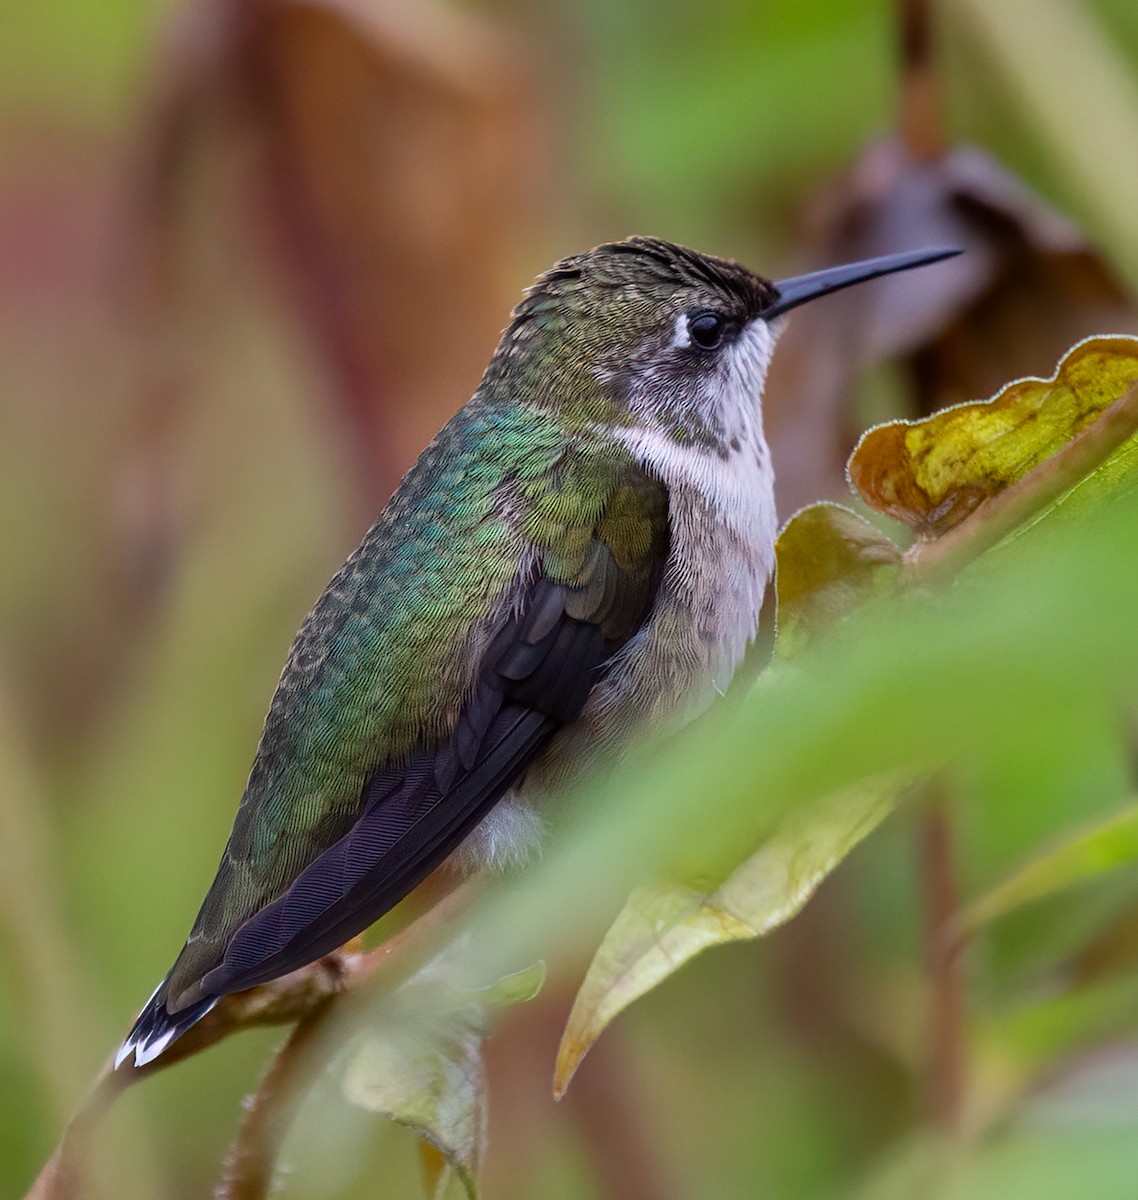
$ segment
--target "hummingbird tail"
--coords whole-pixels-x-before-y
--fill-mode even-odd
[[[141,1067],[157,1058],[169,1045],[183,1034],[215,1006],[219,997],[207,997],[175,1013],[169,1012],[166,1003],[166,981],[162,982],[151,996],[116,1055],[114,1065],[116,1069],[133,1055],[134,1067]]]

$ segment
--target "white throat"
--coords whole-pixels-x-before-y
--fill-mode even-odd
[[[637,418],[636,425],[612,428],[608,432],[672,490],[689,488],[700,494],[725,523],[738,532],[746,532],[760,544],[773,543],[776,524],[773,495],[773,469],[761,425],[761,395],[778,332],[758,318],[745,327],[706,382],[703,395],[683,397],[682,402],[697,408],[719,430],[715,446],[680,438],[656,415],[666,407],[654,391],[661,381],[649,372],[634,387],[631,407]]]

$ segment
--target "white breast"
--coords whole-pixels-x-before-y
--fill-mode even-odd
[[[668,486],[670,500],[671,552],[657,607],[643,634],[629,645],[629,658],[644,658],[635,689],[652,712],[665,712],[675,706],[677,721],[687,720],[725,689],[755,633],[764,591],[772,570],[776,521],[770,458],[756,416],[736,449],[725,460],[712,450],[676,444],[665,432],[656,430],[621,431],[620,438],[633,454]]]

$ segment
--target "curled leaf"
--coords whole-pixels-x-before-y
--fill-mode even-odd
[[[344,1083],[348,1098],[362,1107],[381,1114],[405,1126],[440,1153],[470,1199],[477,1197],[477,1176],[485,1134],[485,1077],[481,1054],[481,1035],[472,1029],[461,1028],[442,1041],[420,1036],[371,1037],[354,1060]],[[434,1196],[444,1195],[449,1182],[443,1170],[431,1182]]]
[[[446,4],[380,5],[348,0],[265,0],[245,7],[234,55],[240,92],[261,151],[259,199],[303,323],[326,361],[358,461],[368,510],[474,385],[500,328],[503,263],[523,213],[537,155],[530,118],[537,106],[519,47],[488,20]],[[436,308],[446,295],[445,353],[439,353],[439,330],[418,315]],[[377,463],[385,478],[376,486]]]
[[[555,1096],[563,1095],[582,1059],[613,1019],[634,1001],[651,990],[703,950],[716,945],[757,938],[793,918],[836,865],[885,818],[908,781],[909,776],[891,773],[834,795],[787,818],[778,832],[717,888],[709,892],[669,881],[636,889],[601,942],[578,993],[559,1048],[554,1081]]]
[[[821,503],[799,511],[785,526],[776,541],[778,638],[775,649],[780,658],[791,656],[818,630],[837,621],[870,596],[891,585],[900,570],[901,554],[896,544],[859,515],[837,504]]]
[[[145,285],[142,332],[166,350],[146,377],[147,419],[160,425],[141,449],[160,453],[170,406],[180,400],[184,370],[173,377],[166,362],[187,337],[175,320],[185,288],[218,273],[217,287],[232,287],[232,277],[201,259],[200,246],[237,237],[267,258],[266,281],[279,288],[295,319],[289,326],[326,372],[325,382],[312,388],[356,475],[365,512],[394,487],[409,462],[475,386],[513,296],[510,254],[543,186],[539,98],[523,43],[490,17],[434,0],[397,4],[352,0],[205,0],[191,20],[183,14],[169,24],[162,75],[137,185],[146,238],[122,238],[143,245],[136,271]],[[242,202],[212,209],[198,202],[198,156],[240,186]],[[148,561],[166,545],[138,518]],[[161,457],[135,472],[150,499]],[[442,305],[448,314],[442,327],[420,317]],[[156,494],[167,507],[179,497]]]
[[[545,969],[541,962],[476,990],[463,989],[447,978],[449,964],[434,962],[396,992],[392,1012],[362,1043],[345,1073],[344,1089],[349,1101],[383,1115],[413,1131],[426,1146],[422,1153],[423,1174],[431,1200],[443,1200],[456,1186],[471,1200],[478,1196],[477,1178],[486,1136],[486,1081],[482,1052],[488,1009],[525,1002],[537,995],[544,983]]]
[[[990,400],[959,405],[917,422],[892,422],[865,433],[848,464],[849,480],[869,506],[906,524],[924,538],[940,535],[960,522],[963,518],[1060,449],[1138,381],[1138,337],[1089,338],[1073,347],[1062,359],[1051,379],[1026,378],[1009,384]]]

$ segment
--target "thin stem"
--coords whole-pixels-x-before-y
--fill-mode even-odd
[[[217,1200],[261,1200],[269,1194],[281,1145],[298,1112],[323,1041],[320,1029],[324,1008],[310,1014],[299,1022],[277,1054],[257,1091],[248,1101],[238,1133],[226,1157],[222,1180],[216,1192]]]
[[[408,926],[366,954],[340,950],[275,981],[227,997],[156,1060],[141,1069],[124,1064],[117,1072],[107,1063],[24,1200],[72,1200],[81,1194],[81,1171],[91,1136],[107,1109],[118,1095],[143,1079],[201,1052],[229,1035],[250,1027],[294,1023],[298,1026],[283,1047],[251,1104],[228,1159],[224,1187],[239,1189],[218,1195],[245,1198],[262,1194],[253,1189],[257,1178],[269,1178],[279,1142],[296,1111],[288,1106],[294,1097],[298,1102],[323,1057],[314,1061],[308,1054],[309,1044],[327,1045],[327,1011],[343,1009],[346,1020],[373,996],[378,985],[394,987],[436,952],[468,902],[477,879],[462,884],[458,876],[440,872],[425,883],[436,903]]]
[[[966,1076],[965,983],[961,942],[954,936],[959,909],[959,895],[956,878],[950,799],[943,777],[936,777],[928,783],[927,802],[919,830],[923,896],[925,958],[930,990],[927,1059],[926,1100],[932,1124],[943,1133],[954,1137],[961,1130]]]
[[[619,1029],[609,1030],[593,1050],[589,1070],[581,1073],[570,1095],[572,1113],[585,1136],[600,1189],[613,1200],[634,1196],[641,1200],[673,1200],[678,1194],[669,1172],[660,1160],[658,1141],[651,1136],[650,1117],[638,1099],[638,1083]]]
[[[476,877],[461,885],[457,876],[436,874],[433,885],[442,892],[442,898],[418,920],[371,952],[348,959],[344,992],[334,1004],[330,999],[304,1016],[281,1048],[256,1093],[247,1101],[245,1115],[226,1157],[222,1180],[216,1193],[217,1200],[263,1200],[270,1192],[280,1149],[310,1087],[349,1031],[357,1027],[381,983],[388,991],[402,982],[438,951],[452,933],[454,922],[465,910],[479,881]]]
[[[941,157],[946,148],[941,111],[940,88],[933,51],[933,21],[930,0],[898,0],[898,20],[900,36],[901,66],[899,108],[899,122],[901,137],[914,160],[925,162]]]
[[[89,1158],[89,1147],[97,1125],[112,1102],[128,1085],[124,1078],[115,1075],[109,1062],[100,1073],[76,1115],[68,1125],[55,1150],[27,1193],[24,1200],[77,1200],[87,1193],[84,1184],[84,1167]]]

